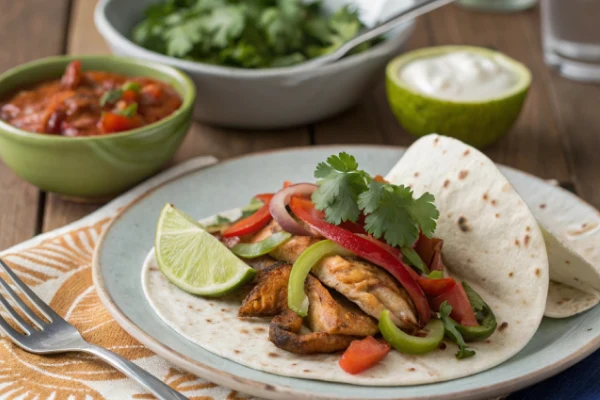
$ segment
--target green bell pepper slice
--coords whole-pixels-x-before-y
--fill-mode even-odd
[[[263,255],[267,254],[291,238],[292,234],[285,232],[277,232],[258,242],[254,243],[241,243],[237,244],[231,248],[231,251],[239,257],[250,259],[259,257]]]
[[[404,332],[395,325],[391,318],[389,310],[384,310],[380,315],[378,326],[385,340],[393,347],[397,350],[402,353],[414,355],[419,355],[428,353],[436,349],[440,344],[444,337],[444,324],[439,320],[433,319],[424,327],[428,331],[426,337],[413,336]]]
[[[333,255],[348,256],[352,256],[355,254],[350,251],[330,240],[322,240],[310,246],[301,254],[293,265],[288,283],[288,307],[302,317],[307,316],[309,301],[304,291],[304,284],[307,277],[311,270],[322,258]]]
[[[497,326],[497,322],[494,314],[490,307],[485,302],[475,290],[471,288],[469,284],[463,281],[462,284],[475,313],[479,326],[464,326],[455,322],[456,328],[461,334],[466,342],[481,341],[486,339],[493,334]]]

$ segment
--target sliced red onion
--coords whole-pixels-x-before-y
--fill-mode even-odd
[[[286,208],[292,196],[297,196],[304,197],[309,196],[317,190],[318,186],[313,184],[305,183],[299,183],[285,188],[276,193],[270,202],[270,212],[274,220],[277,221],[283,230],[294,235],[307,236],[314,236],[316,235],[302,225],[291,216]]]

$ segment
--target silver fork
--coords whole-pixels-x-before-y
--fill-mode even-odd
[[[8,324],[6,320],[0,315],[0,328],[13,342],[26,351],[37,354],[52,354],[68,352],[82,352],[92,354],[102,359],[124,374],[138,382],[160,399],[170,400],[175,399],[181,400],[187,398],[135,364],[101,347],[91,344],[84,340],[79,331],[56,313],[33,292],[28,286],[23,283],[1,258],[0,264],[16,286],[37,308],[50,322],[44,321],[20,298],[4,279],[0,278],[0,285],[17,306],[38,329],[34,328],[22,318],[2,295],[0,295],[0,303],[18,326],[26,333],[22,334]]]

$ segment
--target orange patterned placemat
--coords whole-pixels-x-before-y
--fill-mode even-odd
[[[153,178],[85,218],[68,226],[40,236],[5,251],[0,255],[19,276],[25,282],[58,313],[79,329],[86,340],[115,352],[136,363],[191,399],[246,399],[247,397],[198,378],[177,368],[155,355],[130,336],[115,322],[99,300],[93,285],[91,273],[92,254],[98,239],[120,208],[150,189],[178,175],[215,163],[216,159],[209,157],[201,157],[182,164]],[[0,335],[0,400],[52,399],[57,400],[125,399],[154,399],[143,388],[108,365],[89,355],[79,353],[51,356],[39,356],[27,353]]]

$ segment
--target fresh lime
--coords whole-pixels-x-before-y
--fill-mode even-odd
[[[203,229],[201,225],[172,205],[168,204],[162,209],[158,222],[155,240],[155,253],[158,264],[163,274],[174,284],[189,293],[205,296],[217,296],[225,294],[253,278],[255,271],[234,255],[230,250],[214,237]]]

